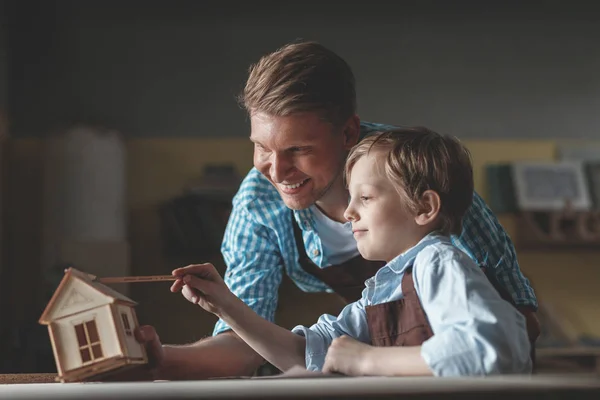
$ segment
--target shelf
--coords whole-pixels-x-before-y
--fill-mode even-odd
[[[536,348],[536,357],[574,357],[581,356],[600,357],[600,347],[587,347],[579,346],[577,347],[560,347],[552,348],[554,347],[540,348]]]
[[[554,372],[585,373],[600,374],[600,347],[589,347],[580,346],[576,347],[546,348],[540,348],[536,349],[536,364],[539,372],[543,373]]]
[[[600,212],[596,211],[568,211],[548,211],[522,212],[498,215],[499,220],[513,241],[518,251],[562,251],[566,250],[589,251],[600,251]]]

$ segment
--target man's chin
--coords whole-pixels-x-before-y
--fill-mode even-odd
[[[308,199],[303,198],[303,199],[294,198],[290,196],[285,195],[281,195],[282,199],[287,207],[293,210],[301,210],[306,209],[313,205],[315,201],[311,201]]]

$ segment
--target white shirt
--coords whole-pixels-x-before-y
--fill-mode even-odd
[[[313,205],[311,208],[314,218],[315,230],[319,235],[321,240],[323,251],[325,252],[324,257],[329,262],[327,266],[340,264],[360,254],[359,253],[356,241],[353,235],[351,222],[342,223],[332,220],[327,216],[317,207]]]

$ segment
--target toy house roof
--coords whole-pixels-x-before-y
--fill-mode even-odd
[[[64,276],[47,305],[42,315],[39,320],[39,324],[48,324],[54,320],[77,312],[81,312],[100,305],[112,303],[119,303],[133,306],[137,304],[135,301],[113,289],[95,280],[94,276],[85,273],[74,268],[68,268],[65,272]]]

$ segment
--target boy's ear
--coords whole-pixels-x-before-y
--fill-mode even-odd
[[[441,208],[441,201],[440,197],[436,191],[430,190],[426,190],[423,194],[420,202],[419,209],[415,218],[416,223],[421,226],[427,225],[435,220],[439,213]]]
[[[353,146],[357,144],[359,140],[360,132],[360,117],[356,114],[349,118],[344,127],[342,132],[344,141],[344,146],[347,151],[351,150]]]

